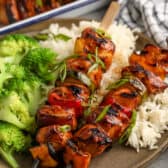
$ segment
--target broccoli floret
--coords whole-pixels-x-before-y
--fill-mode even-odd
[[[54,74],[55,69],[56,61],[57,63],[56,58],[57,54],[50,49],[46,48],[35,48],[37,49],[33,49],[29,50],[29,51],[26,56],[22,59],[21,64],[23,66],[27,68],[27,70],[33,73],[42,80],[42,82],[46,83],[53,82],[55,78],[55,72]]]
[[[12,124],[13,124],[19,128],[30,132],[34,132],[35,126],[35,121],[34,117],[30,116],[29,111],[27,104],[24,103],[16,92],[11,92],[5,99],[1,98],[0,101],[0,120],[3,121],[8,122]]]
[[[39,105],[43,103],[46,97],[47,93],[43,91],[46,91],[42,89],[43,84],[38,80],[36,79],[30,79],[29,81],[25,81],[22,86],[20,90],[18,90],[18,93],[21,98],[22,101],[26,104],[27,104],[28,110],[31,116],[35,116],[36,113],[39,106]]]
[[[8,35],[3,38],[0,42],[0,62],[4,62],[4,63],[8,62],[13,63],[19,63],[21,59],[22,59],[29,49],[34,48],[35,48],[39,47],[39,43],[34,39],[25,35],[19,34],[11,34],[13,35]]]
[[[0,154],[9,165],[13,168],[18,168],[19,166],[15,159],[13,155],[15,151],[16,152],[23,152],[28,148],[30,147],[31,143],[31,138],[30,136],[25,134],[25,133],[15,126],[9,123],[0,121]]]
[[[9,81],[10,82],[12,80],[18,80],[16,81],[24,79],[26,76],[26,74],[24,68],[22,66],[14,65],[6,63],[7,64],[4,64],[0,65],[0,92],[1,90],[0,96],[3,92],[4,90],[4,85],[7,85]]]

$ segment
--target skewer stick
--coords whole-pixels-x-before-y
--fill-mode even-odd
[[[109,27],[115,19],[119,12],[120,6],[118,2],[116,1],[112,1],[103,18],[101,22],[99,27],[104,30],[107,31]]]

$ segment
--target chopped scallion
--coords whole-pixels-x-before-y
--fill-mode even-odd
[[[54,40],[58,41],[57,40],[69,41],[71,38],[72,40],[72,38],[64,34],[60,34],[62,33],[54,35],[53,34]]]
[[[130,79],[128,78],[123,78],[118,81],[109,85],[107,88],[108,90],[115,89],[125,84],[126,83],[128,83]]]
[[[36,5],[39,7],[43,7],[43,1],[41,0],[36,0]]]
[[[104,30],[100,29],[96,29],[96,33],[97,33],[101,36],[103,36],[107,38],[111,39],[111,38],[110,34],[106,33]]]
[[[134,110],[133,109],[131,120],[131,124],[130,125],[123,134],[120,138],[119,140],[119,144],[122,144],[127,141],[132,131],[132,130],[136,123],[137,112]]]
[[[71,130],[71,126],[69,125],[64,125],[59,127],[59,131],[63,132],[64,133],[65,133]]]
[[[102,111],[98,116],[95,121],[96,123],[99,122],[104,118],[111,106],[109,105],[107,106],[105,106]]]
[[[41,33],[37,34],[33,36],[36,40],[40,41],[44,41],[48,39],[49,38],[49,34],[44,33]]]
[[[67,75],[67,66],[65,61],[60,61],[62,62],[58,62],[55,67],[55,73],[56,71],[55,77],[56,75],[56,80],[60,79],[62,82],[64,81]]]

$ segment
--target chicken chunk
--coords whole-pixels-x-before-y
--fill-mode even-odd
[[[77,121],[75,116],[75,112],[73,108],[67,109],[62,108],[61,106],[55,105],[50,106],[46,105],[44,105],[38,110],[37,115],[37,122],[40,127],[45,126],[57,124],[58,125],[70,125],[73,130],[76,129],[77,125]]]
[[[89,55],[87,54],[92,54],[95,58],[96,54],[97,54],[99,58],[103,61],[106,67],[107,70],[111,64],[115,48],[115,47],[112,41],[108,38],[104,36],[99,34],[95,29],[91,28],[87,28],[82,32],[82,36],[77,38],[75,44],[74,52],[78,55],[87,57]]]

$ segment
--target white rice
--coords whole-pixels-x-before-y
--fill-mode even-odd
[[[158,140],[163,132],[168,129],[168,89],[164,91],[164,92],[154,96],[149,97],[137,110],[137,119],[136,124],[129,138],[128,144],[136,149],[138,152],[140,148],[147,148],[152,149],[157,148],[157,144]],[[118,25],[115,23],[109,27],[108,32],[111,36],[114,43],[116,47],[115,53],[111,67],[109,69],[103,76],[100,89],[95,96],[99,99],[97,100],[101,102],[102,96],[108,92],[106,89],[109,84],[114,82],[120,78],[120,73],[122,68],[128,65],[128,59],[132,52],[135,48],[135,44],[136,38],[131,30],[124,25]],[[57,24],[51,24],[48,30],[44,30],[44,32],[49,32],[53,34],[57,34],[62,33],[73,38],[67,42],[61,41],[56,41],[51,38],[46,41],[41,41],[41,45],[45,47],[51,48],[59,54],[58,59],[63,59],[69,56],[73,55],[73,51],[74,47],[75,39],[80,36],[83,29],[87,27],[92,27],[99,28],[99,23],[94,21],[88,22],[90,21],[81,21],[77,27],[74,23],[70,29],[65,27],[61,27]]]
[[[137,149],[138,152],[140,148],[145,148],[154,149],[158,147],[157,144],[159,138],[161,138],[161,133],[162,133],[168,129],[168,90],[167,88],[164,92],[156,95],[150,96],[145,102],[141,104],[137,110],[137,118],[135,127],[134,127],[130,136],[128,140],[128,144]]]

